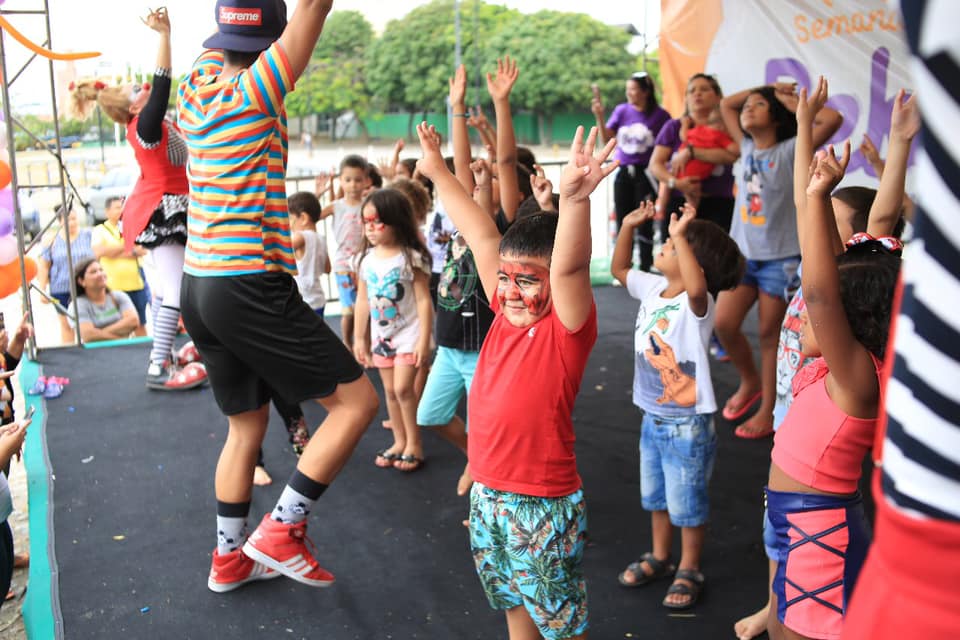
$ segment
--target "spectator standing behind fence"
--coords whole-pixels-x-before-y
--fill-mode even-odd
[[[123,209],[123,199],[119,197],[111,197],[106,200],[105,210],[106,220],[92,230],[92,247],[94,256],[98,259],[107,276],[107,285],[110,289],[126,293],[132,301],[137,312],[139,323],[133,334],[137,336],[146,336],[146,308],[150,297],[138,260],[148,252],[140,246],[135,246],[130,250],[126,250],[121,233],[120,220]]]
[[[41,289],[49,287],[49,294],[66,310],[70,303],[70,281],[73,273],[67,257],[67,243],[63,233],[58,232],[51,243],[44,247],[41,254],[38,282]],[[69,238],[71,258],[74,265],[93,258],[91,228],[80,228],[76,212],[72,210],[68,213],[66,234]],[[74,332],[67,315],[60,312],[61,343],[68,344],[74,341]],[[42,301],[47,304],[48,299],[44,297]]]
[[[604,125],[604,109],[598,88],[594,86],[594,96],[591,106],[603,141],[616,137],[617,143],[615,158],[621,164],[614,182],[614,197],[618,231],[626,214],[636,209],[643,200],[656,198],[656,191],[645,174],[659,131],[670,119],[670,114],[658,105],[653,80],[645,71],[633,74],[626,82],[626,102],[617,105]],[[653,220],[644,223],[638,230],[641,237],[640,254],[640,269],[648,272],[653,262],[653,248],[652,244]]]

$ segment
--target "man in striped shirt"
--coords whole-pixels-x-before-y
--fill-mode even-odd
[[[204,42],[205,51],[178,90],[178,122],[189,149],[188,177],[190,184],[187,243],[182,298],[184,322],[202,355],[218,405],[229,420],[229,432],[215,472],[218,539],[207,587],[225,593],[251,581],[286,575],[309,586],[329,586],[334,576],[320,567],[305,544],[306,519],[312,507],[346,461],[379,406],[375,391],[361,368],[329,327],[302,301],[293,277],[296,269],[286,206],[285,173],[288,142],[283,100],[306,67],[333,0],[299,0],[289,25],[283,0],[218,0],[215,7],[218,31]],[[306,448],[277,504],[243,544],[251,496],[253,471],[267,425],[271,388],[292,404],[314,398],[330,413]]]

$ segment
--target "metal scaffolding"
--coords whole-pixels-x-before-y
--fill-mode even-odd
[[[21,291],[25,313],[33,325],[33,311],[30,295],[31,288],[52,303],[60,314],[73,316],[74,327],[78,327],[78,309],[76,299],[76,283],[74,277],[70,277],[70,291],[72,302],[68,311],[46,292],[26,280],[25,255],[39,243],[56,222],[60,221],[60,230],[64,235],[69,272],[73,274],[74,266],[70,243],[68,218],[76,191],[63,160],[53,60],[46,57],[51,111],[53,117],[54,139],[52,143],[48,143],[26,128],[23,123],[14,116],[11,109],[9,89],[30,67],[42,66],[42,61],[37,61],[38,55],[34,52],[15,74],[9,75],[7,65],[7,44],[9,35],[4,31],[0,30],[0,84],[0,95],[7,134],[9,163],[12,175],[11,184],[21,277]],[[15,136],[17,130],[22,131],[54,157],[59,170],[55,180],[48,184],[22,184],[18,182]],[[27,245],[25,241],[23,221],[20,208],[19,191],[21,187],[57,188],[60,192],[60,204],[55,215]],[[48,0],[43,0],[43,8],[34,10],[0,10],[2,16],[23,15],[43,18],[46,39],[42,46],[49,49],[51,45],[50,13]],[[27,346],[28,353],[32,359],[36,354],[36,340],[32,337]],[[75,330],[75,344],[81,345],[80,332]]]

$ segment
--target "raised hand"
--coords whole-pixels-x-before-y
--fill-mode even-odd
[[[153,30],[163,34],[170,34],[170,22],[166,7],[161,7],[150,11],[146,18],[141,18],[142,22]]]
[[[449,80],[449,98],[451,106],[464,106],[467,87],[467,75],[464,64],[460,64],[457,68],[454,75]]]
[[[796,113],[798,124],[811,127],[818,113],[826,104],[828,97],[828,84],[826,79],[822,76],[820,76],[816,85],[809,94],[809,98],[806,87],[800,90]]]
[[[490,125],[480,105],[468,108],[468,115],[467,122],[468,126],[472,127],[478,130],[478,131],[484,129]]]
[[[911,95],[908,100],[904,100],[906,90],[900,89],[893,103],[890,134],[891,138],[896,138],[902,141],[912,141],[921,128],[921,120],[916,98],[916,94]]]
[[[441,150],[441,141],[440,136],[433,125],[429,125],[425,122],[421,122],[417,127],[417,133],[423,154],[423,158],[417,162],[417,170],[423,175],[431,180],[437,175],[447,169]]]
[[[602,119],[604,115],[604,106],[602,102],[601,93],[598,85],[594,83],[591,87],[592,93],[591,110],[596,117]]]
[[[883,163],[878,150],[872,140],[866,132],[858,149],[871,166],[883,165]]]
[[[819,151],[814,157],[811,167],[812,171],[807,191],[808,196],[823,197],[830,194],[843,177],[850,160],[851,146],[849,140],[844,145],[844,151],[839,159],[836,155],[832,144],[825,150]]]
[[[532,191],[536,201],[540,206],[541,210],[548,211],[554,210],[552,194],[553,194],[553,185],[551,181],[546,178],[544,169],[539,164],[534,165],[535,172],[531,174],[530,179]]]
[[[695,218],[697,214],[695,207],[688,203],[684,203],[680,210],[681,215],[679,217],[676,212],[670,214],[670,220],[668,226],[668,232],[671,238],[686,237],[686,231],[691,220]]]
[[[474,177],[475,185],[478,189],[492,186],[492,172],[490,164],[485,158],[477,158],[471,162],[470,167]]]
[[[641,203],[639,207],[626,215],[622,222],[622,226],[636,227],[649,220],[653,220],[656,214],[656,209],[654,204],[651,200],[646,200]]]
[[[560,182],[560,196],[572,201],[586,201],[599,183],[619,166],[619,161],[614,161],[604,168],[602,163],[606,160],[613,151],[616,145],[616,139],[609,140],[605,146],[595,153],[596,143],[598,132],[597,127],[592,127],[584,143],[583,136],[584,130],[582,126],[578,126],[570,150],[570,157],[562,172]]]
[[[511,90],[519,75],[519,70],[515,61],[509,55],[497,60],[497,71],[495,77],[488,73],[486,75],[488,91],[494,101],[503,100],[508,99]]]

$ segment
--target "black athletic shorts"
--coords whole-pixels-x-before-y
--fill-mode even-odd
[[[293,277],[286,273],[268,272],[241,276],[207,277],[184,275],[181,294],[181,310],[186,328],[202,356],[216,400],[222,412],[228,416],[258,409],[271,399],[271,388],[290,404],[325,397],[333,393],[339,384],[353,382],[364,374],[363,369],[338,337],[302,299]]]

